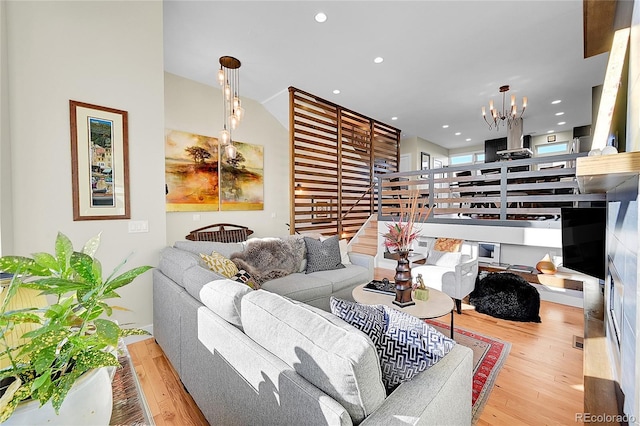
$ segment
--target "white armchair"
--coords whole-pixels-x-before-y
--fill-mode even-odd
[[[434,239],[427,244],[424,238],[419,246],[424,250],[424,246],[428,245],[426,252],[427,257],[425,265],[412,265],[412,279],[421,274],[426,286],[442,291],[454,299],[457,312],[461,313],[461,300],[473,291],[478,273],[478,242],[464,240],[459,254],[438,252],[432,250]]]

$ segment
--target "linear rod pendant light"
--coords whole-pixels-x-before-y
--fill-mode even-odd
[[[236,157],[237,150],[233,143],[232,132],[239,126],[240,122],[244,116],[244,109],[241,104],[239,89],[239,69],[242,63],[237,59],[230,56],[223,56],[219,58],[220,68],[218,72],[217,79],[222,88],[223,94],[223,128],[220,132],[219,140],[225,151],[228,158],[233,159]]]

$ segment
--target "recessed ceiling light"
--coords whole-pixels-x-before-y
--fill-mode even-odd
[[[374,63],[378,64],[383,62],[385,60],[381,57],[377,57],[374,59]]]
[[[466,138],[465,141],[469,142],[470,140],[471,142],[471,138]]]
[[[324,13],[320,12],[316,14],[314,20],[315,18],[316,22],[321,23],[325,22],[327,19],[327,15]]]
[[[561,126],[566,124],[566,122],[562,121],[563,122],[559,122],[556,124]]]
[[[396,119],[397,121],[398,117],[394,116],[390,118],[392,119],[391,120],[395,121]]]
[[[565,115],[564,114],[564,112],[559,112],[554,114],[557,116]]]
[[[547,133],[549,134],[554,133],[554,130],[548,130]]]
[[[461,132],[456,132],[455,135],[457,136],[461,135]]]
[[[335,94],[337,94],[341,93],[339,89],[337,89],[333,90],[334,95]]]
[[[553,105],[561,103],[562,101],[558,99],[559,100],[555,100],[550,103],[553,104],[555,104]]]
[[[443,125],[443,126],[441,127],[445,129],[449,127],[449,125]]]

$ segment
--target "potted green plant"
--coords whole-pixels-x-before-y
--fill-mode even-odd
[[[143,266],[118,274],[126,259],[104,280],[100,261],[94,257],[100,243],[100,235],[89,240],[80,252],[74,251],[71,241],[63,233],[58,233],[54,253],[34,253],[32,257],[8,256],[0,257],[0,271],[12,274],[12,278],[2,290],[0,313],[0,357],[8,366],[0,370],[0,380],[9,383],[0,399],[0,422],[7,420],[22,401],[30,399],[37,401],[41,407],[49,402],[57,414],[74,384],[89,372],[104,367],[120,365],[114,352],[120,338],[125,336],[147,334],[145,330],[120,327],[118,323],[107,318],[115,307],[107,304],[105,300],[119,297],[116,290],[128,284],[152,267]],[[50,303],[44,307],[26,306],[18,309],[9,307],[11,301],[22,288],[34,289],[46,295]],[[20,336],[18,343],[11,337],[16,328],[26,324],[30,325],[32,330]]]

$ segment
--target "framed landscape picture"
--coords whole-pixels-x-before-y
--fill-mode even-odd
[[[73,221],[87,220],[130,219],[129,199],[128,152],[128,113],[124,111],[70,100],[70,123],[72,166]]]

